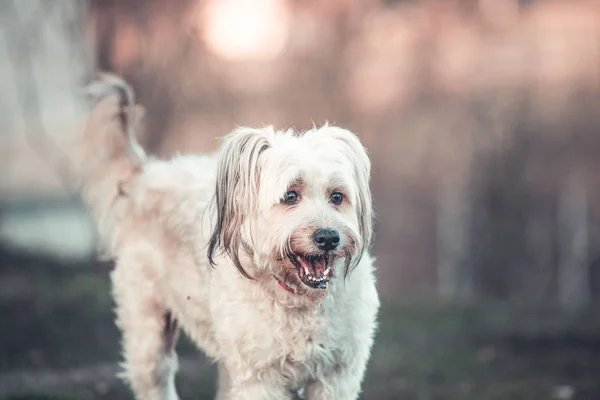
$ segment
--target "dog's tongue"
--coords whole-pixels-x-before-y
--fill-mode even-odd
[[[326,262],[325,257],[321,257],[313,259],[302,259],[301,261],[302,265],[306,267],[309,271],[311,275],[316,276],[324,274],[326,267]]]

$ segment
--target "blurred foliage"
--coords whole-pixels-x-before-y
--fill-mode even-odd
[[[470,210],[448,230],[465,236],[460,263],[478,296],[542,303],[556,301],[560,230],[558,203],[568,181],[576,178],[586,189],[588,213],[589,248],[581,262],[591,269],[589,280],[595,294],[600,286],[595,259],[599,257],[598,182],[595,178],[600,154],[600,115],[596,110],[600,100],[600,8],[595,1],[450,1],[350,2],[339,0],[327,2],[285,2],[286,45],[276,56],[266,59],[222,59],[206,36],[210,29],[211,1],[153,2],[144,7],[132,6],[136,2],[92,1],[91,19],[96,26],[100,66],[123,73],[138,89],[140,101],[148,107],[147,146],[160,153],[213,150],[217,144],[216,139],[236,126],[269,124],[300,129],[329,120],[358,132],[373,160],[373,189],[378,217],[375,249],[384,293],[406,290],[434,292],[445,254],[437,234],[444,205],[462,201]]]

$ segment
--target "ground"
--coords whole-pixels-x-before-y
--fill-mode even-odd
[[[363,399],[451,400],[556,399],[600,399],[600,321],[590,313],[566,313],[550,308],[533,310],[490,304],[450,306],[428,301],[388,298],[383,303],[380,328],[364,385]],[[71,399],[108,400],[133,399],[128,390],[115,376],[119,370],[119,333],[114,327],[108,275],[111,266],[92,262],[72,264],[16,254],[2,250],[0,262],[0,400],[48,399],[63,400]],[[178,344],[181,363],[178,385],[182,399],[212,399],[215,388],[215,369],[184,339]]]

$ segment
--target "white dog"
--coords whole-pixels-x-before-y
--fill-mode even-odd
[[[219,368],[218,400],[282,400],[295,398],[299,393],[307,399],[357,400],[373,341],[379,302],[374,280],[373,261],[367,252],[372,234],[372,205],[369,187],[370,161],[355,134],[330,125],[304,132],[240,128],[225,137],[219,155],[179,155],[168,161],[148,158],[134,140],[130,121],[139,120],[139,110],[126,106],[133,103],[130,89],[120,79],[108,76],[90,87],[97,94],[110,87],[121,95],[105,97],[89,114],[79,150],[79,167],[83,177],[83,196],[94,215],[105,251],[117,261],[111,276],[116,304],[117,323],[123,333],[124,373],[138,400],[178,399],[173,379],[178,366],[174,347],[180,326]]]

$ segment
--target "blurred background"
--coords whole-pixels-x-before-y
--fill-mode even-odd
[[[155,155],[214,151],[220,137],[238,125],[292,127],[301,130],[329,121],[355,131],[368,149],[373,163],[372,187],[377,216],[374,246],[382,305],[380,328],[365,381],[362,399],[600,399],[600,180],[596,177],[600,162],[600,2],[593,0],[203,0],[94,0],[82,1],[4,0],[0,1],[0,388],[0,399],[127,399],[133,397],[115,375],[119,370],[119,334],[114,326],[108,276],[112,265],[96,261],[94,229],[90,219],[69,184],[71,177],[63,143],[73,137],[86,110],[81,94],[82,85],[96,69],[118,72],[134,86],[139,102],[147,108],[146,129],[140,141]],[[177,381],[183,399],[211,399],[216,371],[184,338],[178,346],[182,365]]]

